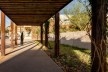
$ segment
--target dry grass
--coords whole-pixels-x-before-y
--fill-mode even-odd
[[[61,68],[63,68],[65,72],[90,72],[90,50],[80,48],[72,46],[61,44],[60,45],[60,56],[58,58],[54,58],[54,48],[53,50],[54,46],[54,42],[50,41],[49,42],[49,49],[47,51],[48,54],[53,58],[55,62],[61,66],[63,67]]]
[[[80,48],[72,46],[61,44],[60,45],[60,56],[57,58],[54,57],[54,42],[53,41],[49,41],[49,49],[45,49],[45,51],[46,51],[48,55],[50,55],[55,62],[62,67],[60,68],[63,68],[64,72],[90,72],[91,65],[90,54],[91,53],[90,50],[82,48]],[[107,63],[108,61],[108,53],[107,55]]]

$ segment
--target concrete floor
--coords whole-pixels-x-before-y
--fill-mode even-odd
[[[28,42],[30,43],[26,43],[22,46],[19,46],[12,50],[11,48],[10,52],[7,52],[7,56],[3,57],[0,57],[0,72],[63,72],[63,70],[49,57],[44,51],[40,49],[41,47],[42,46],[38,43],[32,42]]]

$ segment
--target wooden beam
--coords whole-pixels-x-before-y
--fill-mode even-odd
[[[25,22],[29,23],[27,22],[31,23],[31,24],[31,25],[36,22],[40,22],[40,20],[42,24],[43,23],[57,12],[59,11],[69,3],[73,0],[56,0],[58,1],[54,0],[39,0],[41,1],[33,0],[26,0],[28,1],[22,0],[24,1],[20,0],[16,0],[18,1],[10,0],[12,1],[8,0],[2,0],[2,1],[0,0],[0,9],[4,12],[5,12],[6,15],[13,21],[17,24],[24,22],[26,24]],[[31,16],[30,16],[28,15],[33,15]],[[40,15],[42,16],[37,16]],[[31,17],[33,16],[34,16],[35,17]],[[24,18],[23,16],[24,14]],[[34,22],[32,23],[30,22]]]
[[[17,38],[18,40],[17,35],[17,25],[15,23],[15,45],[17,45]]]
[[[32,41],[34,37],[33,34],[33,29],[34,29],[32,25],[31,29],[31,33],[32,39]]]
[[[55,48],[54,46],[55,52],[55,57],[58,57],[59,55],[59,14],[58,12],[55,16]]]
[[[43,45],[43,24],[41,24],[40,28],[41,26],[41,42]]]
[[[1,56],[5,56],[5,15],[2,11],[1,14]]]
[[[43,23],[36,23],[38,24],[34,23],[34,25],[32,22],[32,25],[29,23],[30,24],[24,23],[17,23],[17,26],[25,26],[26,25],[27,26],[39,26]]]
[[[48,47],[48,39],[49,27],[49,21],[46,21],[45,26],[45,46]]]
[[[13,32],[14,28],[14,24],[12,20],[11,23],[11,47],[14,48],[14,42],[13,39],[14,41],[14,36]]]
[[[34,0],[27,0],[25,1],[25,0],[17,0],[16,2],[15,0],[12,0],[13,1],[5,0],[5,1],[4,0],[0,0],[0,3],[52,3],[53,4],[53,3],[66,3],[67,2],[67,0],[58,0],[56,1],[56,0],[53,1],[53,0],[36,0],[34,1]],[[69,0],[68,1],[69,1]]]
[[[91,62],[92,60],[91,64],[92,62],[91,72],[106,72],[106,4],[105,6],[106,1],[105,3],[106,0],[91,0],[92,8],[92,37],[91,52]]]

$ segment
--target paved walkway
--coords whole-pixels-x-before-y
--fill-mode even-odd
[[[22,46],[19,45],[19,46],[12,50],[12,49],[8,51],[7,52],[7,56],[3,57],[0,57],[0,72],[63,72],[62,70],[50,57],[42,50],[41,49],[42,46],[37,42],[32,42],[34,41],[26,43]]]

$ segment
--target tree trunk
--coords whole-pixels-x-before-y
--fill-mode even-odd
[[[92,8],[92,37],[91,52],[91,59],[92,63],[91,72],[106,72],[106,4],[105,6],[106,1],[105,3],[106,0],[91,0]]]
[[[48,20],[45,24],[45,46],[48,47],[48,39],[49,27],[49,22]]]
[[[59,55],[59,14],[58,12],[55,16],[55,57],[58,57]]]

